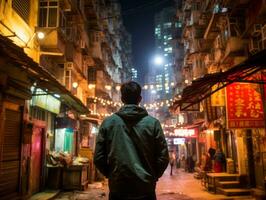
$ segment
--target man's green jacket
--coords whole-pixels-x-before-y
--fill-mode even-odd
[[[109,186],[110,192],[120,194],[127,196],[139,196],[154,193],[156,182],[162,175],[168,164],[169,160],[167,145],[161,126],[158,120],[148,115],[147,111],[139,106],[130,104],[124,106],[115,114],[105,119],[101,125],[99,131],[97,138],[96,147],[94,155],[94,162],[99,171],[109,179]],[[135,137],[135,143],[131,137]],[[129,131],[131,131],[131,136],[129,135]]]

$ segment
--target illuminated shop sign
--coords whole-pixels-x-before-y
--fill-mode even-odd
[[[185,138],[174,138],[173,141],[174,146],[175,145],[179,145],[180,144],[181,145],[185,143]]]
[[[259,84],[236,83],[232,83],[226,87],[227,107],[226,105],[227,110],[228,128],[263,128],[265,123],[264,120],[263,102],[262,97],[259,91]]]
[[[175,129],[174,132],[174,136],[183,137],[195,137],[197,136],[196,133],[195,129]]]
[[[37,96],[33,96],[31,101],[31,105],[36,106],[37,106],[53,113],[58,114],[59,114],[60,110],[60,108],[61,102],[57,99],[54,97],[50,95],[41,95],[46,93],[44,91],[40,89],[36,89],[35,93],[36,95]]]

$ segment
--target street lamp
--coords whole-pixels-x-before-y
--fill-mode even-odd
[[[162,56],[158,55],[157,54],[154,58],[154,63],[157,65],[162,65],[164,60]]]
[[[105,89],[109,91],[113,88],[112,87],[111,85],[105,85]]]
[[[44,39],[45,35],[43,32],[37,32],[37,35],[38,39]]]
[[[77,82],[73,82],[72,85],[75,90],[78,86],[78,83]]]
[[[120,85],[117,85],[116,88],[117,91],[120,91],[121,87]]]

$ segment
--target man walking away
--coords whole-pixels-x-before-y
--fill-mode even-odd
[[[107,118],[101,124],[97,138],[96,147],[94,157],[94,163],[101,173],[108,178],[109,184],[109,200],[128,200],[132,199],[137,200],[156,200],[155,189],[157,180],[161,177],[167,166],[169,161],[169,157],[167,148],[167,144],[160,124],[158,120],[148,115],[147,111],[145,109],[138,106],[142,98],[141,95],[141,88],[139,84],[135,82],[129,82],[121,85],[121,99],[124,104],[118,112]]]
[[[176,159],[175,153],[174,152],[170,152],[169,161],[170,159],[170,176],[174,175],[173,174],[173,167],[175,163]]]

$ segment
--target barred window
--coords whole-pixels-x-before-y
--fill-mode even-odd
[[[96,81],[96,72],[97,72],[96,68],[92,67],[93,68],[89,68],[88,71],[88,82],[91,83],[95,83]]]
[[[12,7],[18,14],[19,15],[27,22],[29,22],[30,10],[30,0],[13,0],[12,3]]]
[[[40,1],[39,16],[39,27],[58,27],[59,25],[59,4],[58,0],[42,0]]]

